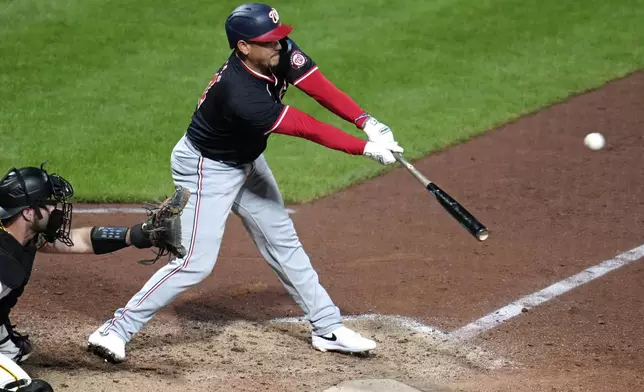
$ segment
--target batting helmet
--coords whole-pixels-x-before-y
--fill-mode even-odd
[[[233,10],[226,20],[225,25],[226,32],[230,48],[235,48],[238,41],[243,40],[262,42],[270,42],[277,41],[288,36],[293,29],[290,25],[281,24],[277,11],[269,5],[258,3],[246,3]]]

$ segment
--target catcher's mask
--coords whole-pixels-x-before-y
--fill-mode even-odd
[[[62,177],[56,174],[50,174],[43,168],[44,162],[39,168],[35,167],[11,168],[0,181],[0,220],[9,220],[28,208],[34,209],[39,220],[43,218],[40,208],[55,207],[51,212],[46,228],[42,232],[48,242],[53,243],[58,239],[68,246],[74,245],[69,236],[71,228],[72,211],[73,207],[68,201],[73,195],[73,189],[70,183]]]

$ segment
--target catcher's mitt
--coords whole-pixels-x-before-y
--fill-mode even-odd
[[[158,205],[148,205],[148,218],[146,222],[142,224],[141,230],[149,239],[152,244],[153,250],[156,254],[155,258],[151,260],[141,260],[140,263],[145,264],[153,264],[160,258],[166,255],[172,254],[178,258],[183,258],[186,254],[186,249],[182,244],[180,216],[190,197],[190,191],[184,187],[176,186],[174,194]]]

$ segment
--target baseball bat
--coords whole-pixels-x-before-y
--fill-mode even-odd
[[[444,209],[466,229],[476,238],[480,241],[484,241],[489,237],[489,233],[486,227],[481,223],[459,203],[437,185],[429,180],[399,153],[393,153],[396,160],[402,164],[419,182],[423,184],[429,193],[433,195]]]

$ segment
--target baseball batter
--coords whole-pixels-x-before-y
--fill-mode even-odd
[[[228,215],[232,211],[240,217],[258,249],[312,325],[312,346],[320,351],[363,352],[375,349],[376,343],[343,326],[339,310],[321,285],[287,212],[274,177],[263,154],[269,137],[274,133],[304,138],[329,148],[354,155],[363,155],[386,165],[396,162],[392,152],[402,152],[390,129],[368,114],[327,79],[312,60],[288,36],[293,28],[281,23],[278,12],[267,4],[249,3],[238,7],[226,18],[225,29],[232,53],[216,73],[199,99],[187,131],[174,147],[171,156],[171,169],[175,184],[191,189],[191,197],[181,218],[186,257],[175,259],[157,271],[130,301],[89,337],[89,347],[113,363],[125,360],[125,344],[160,310],[185,290],[199,283],[210,274],[216,262]],[[329,110],[366,132],[369,142],[356,138],[332,126],[319,121],[282,101],[290,84],[299,88]]]
[[[0,391],[41,392],[52,392],[52,388],[47,382],[31,378],[18,364],[27,359],[33,351],[27,335],[23,336],[14,331],[8,315],[23,292],[29,280],[37,251],[51,253],[90,253],[99,254],[113,252],[133,245],[139,248],[157,247],[159,252],[166,251],[183,255],[180,245],[180,232],[174,232],[175,227],[179,229],[179,213],[187,201],[188,192],[178,188],[174,195],[159,206],[146,222],[129,227],[87,227],[71,229],[72,207],[68,200],[73,196],[73,189],[70,183],[61,176],[49,173],[41,167],[12,168],[0,181],[0,323]]]

